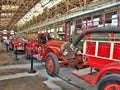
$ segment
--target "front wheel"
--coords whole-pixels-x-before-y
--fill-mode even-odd
[[[113,75],[109,75],[102,79],[99,84],[98,86],[98,90],[120,90],[120,75],[114,74]]]
[[[58,75],[59,71],[59,64],[57,56],[53,53],[48,53],[46,57],[45,65],[47,73],[51,76],[54,77]]]

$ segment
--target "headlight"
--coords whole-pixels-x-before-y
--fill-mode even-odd
[[[79,48],[75,48],[75,51],[77,55],[81,55],[82,53],[82,52]]]
[[[63,51],[63,55],[66,56],[68,53],[67,49],[64,49]]]
[[[81,51],[76,51],[78,52],[75,54],[80,55],[83,53]]]

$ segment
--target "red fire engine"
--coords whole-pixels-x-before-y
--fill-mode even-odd
[[[23,38],[16,38],[16,37],[12,39],[9,41],[9,49],[11,50],[15,50],[24,52],[25,46],[25,42]]]
[[[65,66],[65,67],[69,66],[73,66],[77,65],[75,66],[79,65],[79,64],[81,61],[81,55],[80,48],[77,47],[75,51],[71,51],[69,47],[70,43],[68,42],[57,40],[53,40],[48,33],[39,33],[38,36],[38,40],[30,40],[27,42],[26,47],[25,54],[27,59],[31,58],[30,57],[31,50],[33,50],[33,56],[41,61],[44,61],[45,63],[46,69],[48,74],[52,76],[56,76],[59,72],[59,67]],[[66,51],[66,50],[67,46],[69,51],[70,52]]]
[[[120,90],[120,54],[120,27],[97,27],[99,28],[95,28],[87,30],[81,33],[73,42],[70,46],[73,51],[76,45],[77,45],[79,41],[82,42],[83,42],[83,51],[81,55],[82,55],[82,59],[84,63],[79,67],[79,70],[75,71],[74,71],[71,73],[78,77],[86,81],[92,85],[94,85],[98,83],[98,89],[96,90]],[[88,66],[89,68],[89,72],[84,72],[87,73],[83,75],[79,75],[81,74],[80,71],[82,71],[84,66]],[[82,40],[83,36],[85,38]]]

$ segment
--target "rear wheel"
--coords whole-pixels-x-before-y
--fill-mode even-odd
[[[46,70],[49,75],[53,77],[58,75],[59,71],[59,65],[57,56],[53,53],[48,53],[47,57],[46,55],[45,67],[46,65]]]
[[[104,78],[102,79],[104,80],[101,80],[98,86],[98,90],[120,90],[120,75],[113,74],[115,75],[108,75]]]

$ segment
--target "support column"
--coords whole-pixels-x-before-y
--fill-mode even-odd
[[[105,13],[103,11],[102,16],[102,23],[105,28]]]
[[[118,26],[120,26],[120,7],[117,12],[118,20]]]

